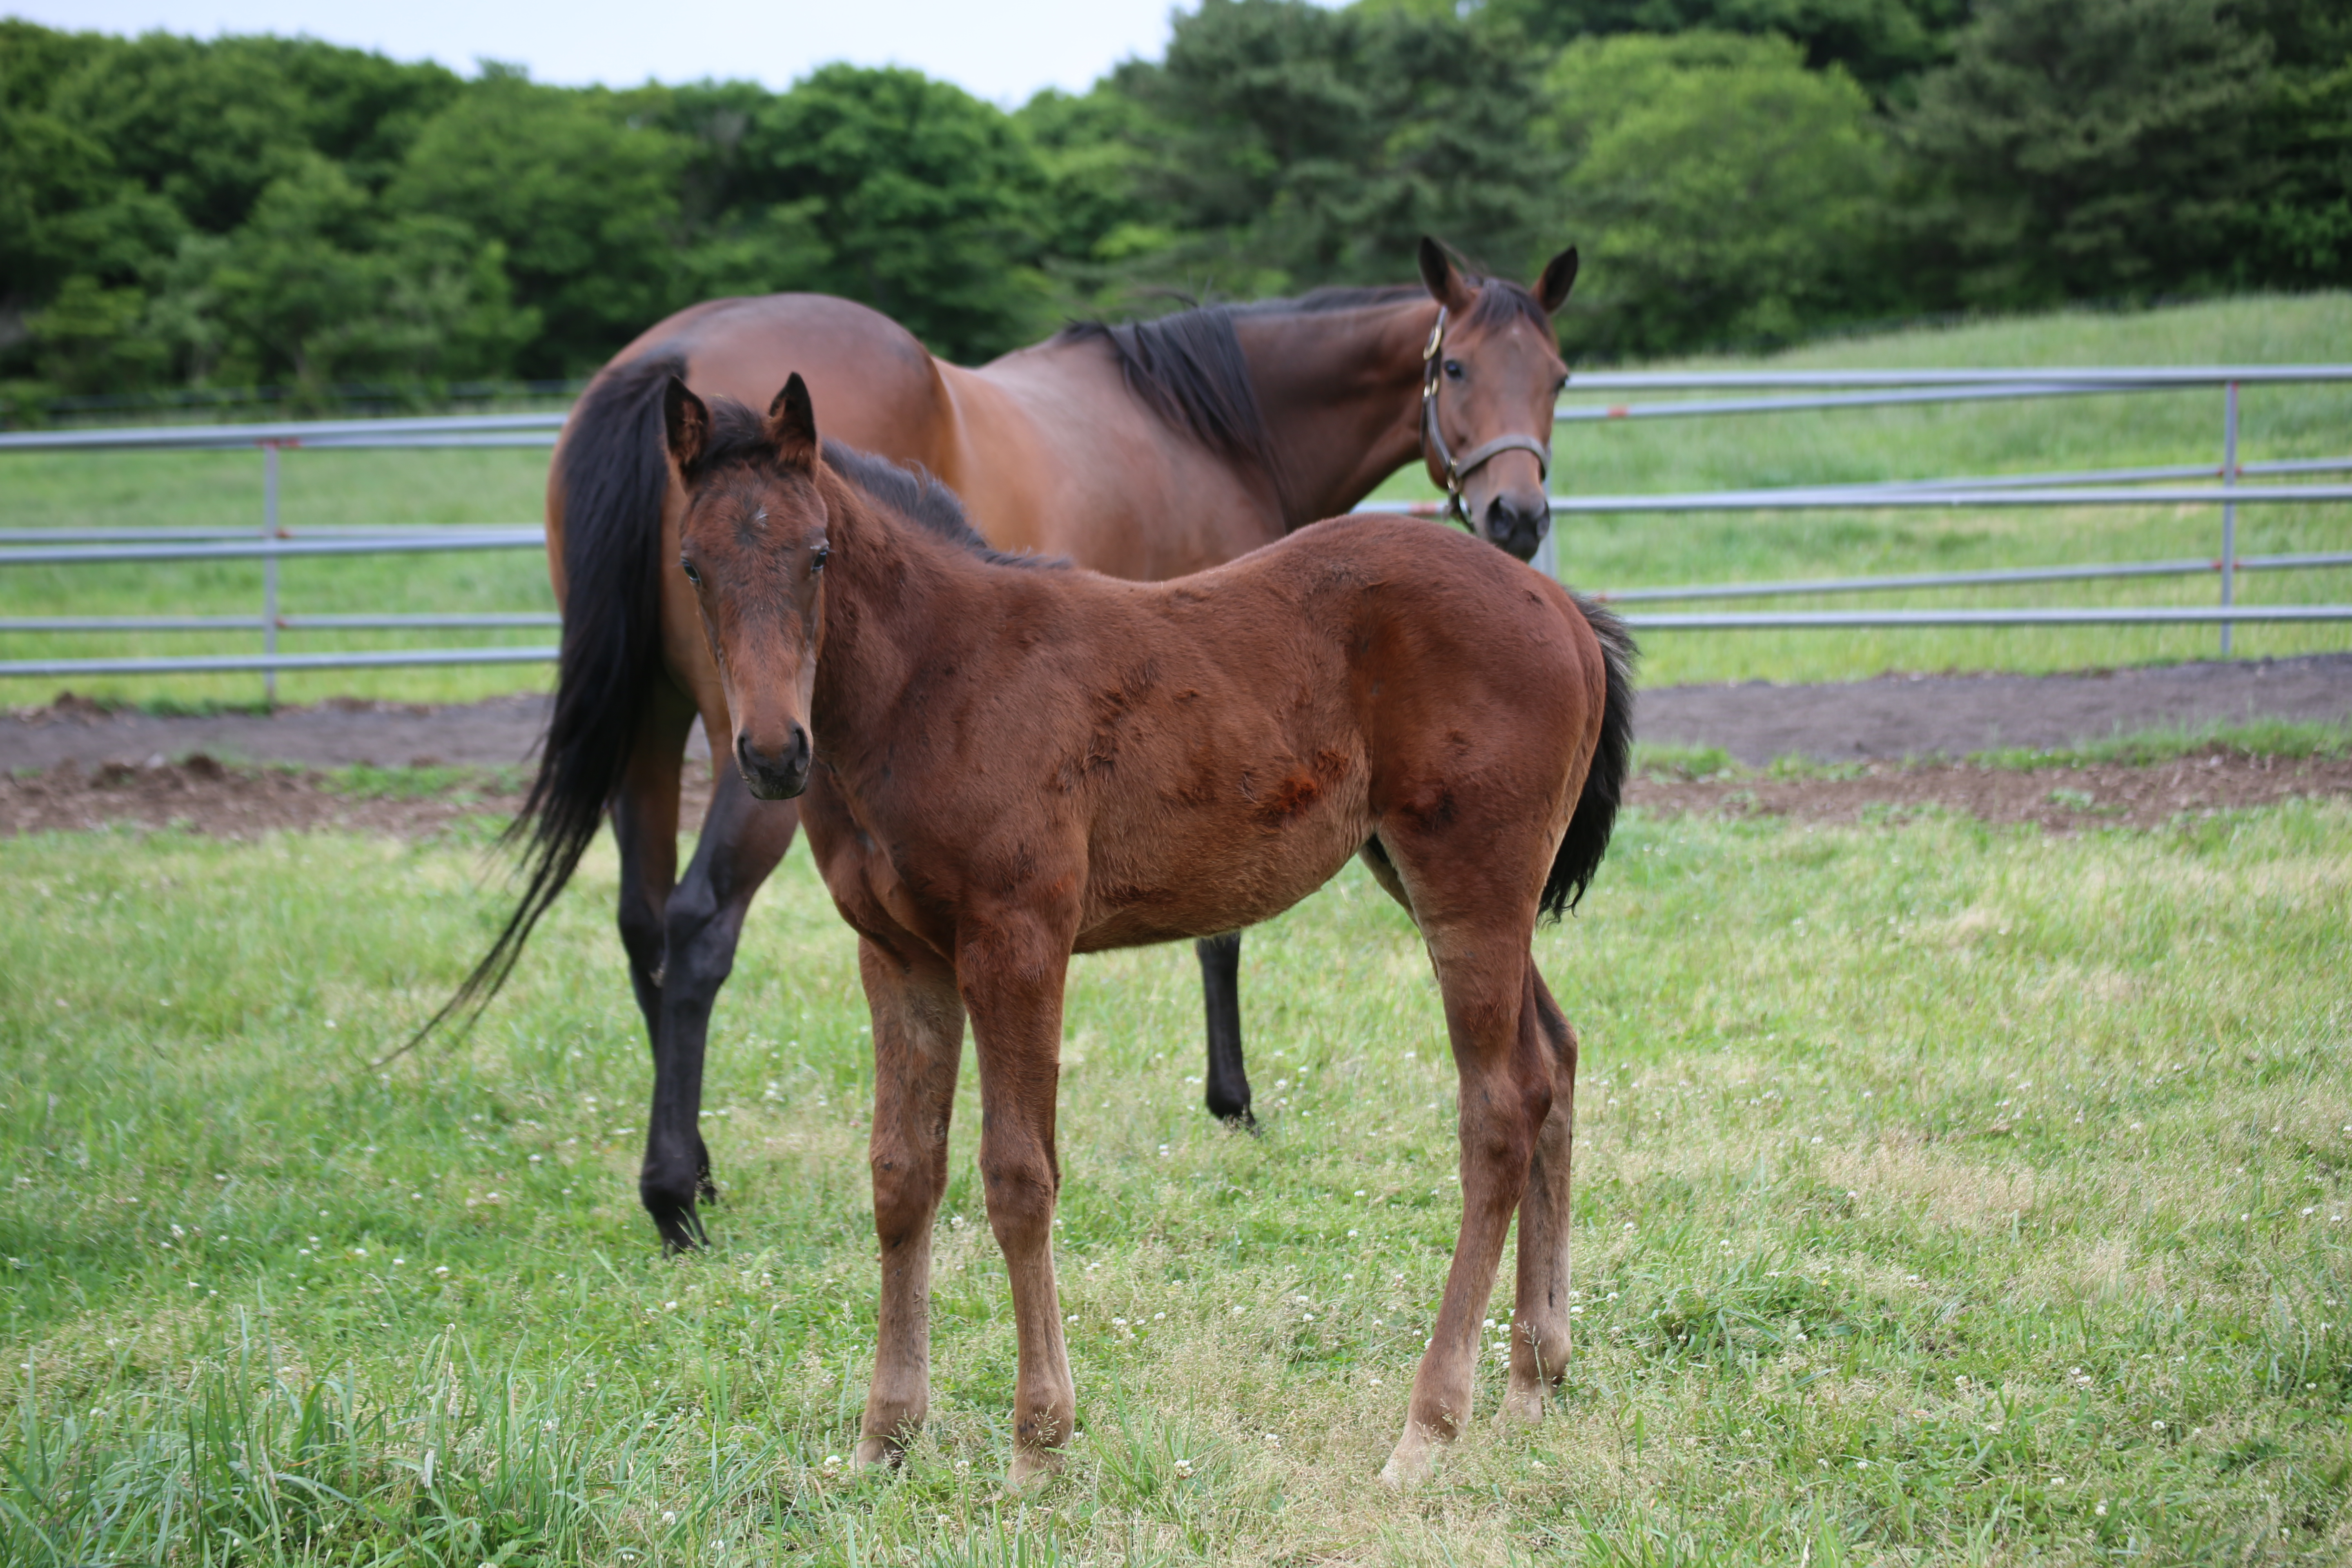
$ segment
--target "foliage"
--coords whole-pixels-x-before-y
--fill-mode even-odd
[[[1180,298],[1406,279],[1414,242],[1431,232],[1497,270],[1523,276],[1566,242],[1588,258],[1570,342],[1585,357],[1784,340],[1848,321],[1931,311],[2336,283],[2352,262],[2352,14],[2329,0],[1209,0],[1174,15],[1164,58],[1123,64],[1083,93],[1045,92],[1012,113],[908,71],[828,66],[781,92],[745,81],[558,89],[492,64],[472,78],[298,37],[108,37],[0,18],[0,410],[71,395],[289,384],[315,404],[338,382],[582,376],[667,312],[712,296],[806,288],[847,295],[889,312],[949,357],[979,361],[1035,338],[1066,315],[1160,310]]]
[[[2231,219],[2245,195],[2251,124],[2267,89],[2268,39],[2243,31],[2214,0],[1983,0],[1952,64],[1927,79],[1904,130],[1927,190],[1915,222],[1932,237],[1927,250],[1950,269],[1950,291],[1970,303],[2035,306],[2072,298],[2120,298],[2211,283],[2224,272]]]
[[[1808,71],[1793,42],[1696,31],[1669,38],[1635,35],[1577,41],[1562,52],[1546,84],[1553,110],[1545,130],[1569,152],[1564,230],[1585,237],[1583,287],[1572,299],[1565,335],[1574,346],[1602,357],[1668,352],[1715,342],[1776,343],[1877,300],[1888,161],[1865,97],[1841,68]]]

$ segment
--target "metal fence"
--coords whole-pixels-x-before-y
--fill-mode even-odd
[[[1596,373],[1578,376],[1570,394],[1652,394],[1651,402],[1562,404],[1558,424],[2215,389],[2224,393],[2218,462],[2044,474],[1911,479],[1759,489],[1551,498],[1557,514],[2181,505],[2216,508],[2220,547],[2212,557],[1780,582],[1702,584],[1601,592],[1599,598],[1619,604],[1865,594],[2094,580],[2217,575],[2218,602],[2209,606],[2092,606],[1629,613],[1637,629],[1842,628],[2053,625],[2217,625],[2225,654],[2236,623],[2352,622],[2352,604],[2240,605],[2238,573],[2352,567],[2352,551],[2239,556],[2235,544],[2239,506],[2352,502],[2352,483],[2277,483],[2293,476],[2352,473],[2352,457],[2252,463],[2238,461],[2242,385],[2352,382],[2352,364],[1975,370]],[[551,661],[553,647],[458,647],[298,653],[280,650],[280,633],[355,630],[452,630],[557,626],[554,614],[288,615],[279,608],[279,563],[292,558],[542,548],[539,525],[425,527],[284,526],[279,507],[281,455],[288,449],[551,447],[565,416],[536,414],[0,433],[0,453],[256,449],[263,456],[260,517],[254,531],[175,528],[0,531],[0,565],[258,559],[263,564],[262,601],[254,616],[0,617],[0,633],[257,632],[260,647],[252,654],[0,661],[0,677],[258,671],[273,699],[278,671]],[[1390,509],[1433,516],[1435,503],[1391,503]],[[1557,574],[1549,540],[1536,564]],[[1656,397],[1679,393],[1752,395]]]

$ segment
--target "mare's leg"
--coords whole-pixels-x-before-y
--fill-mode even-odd
[[[749,902],[789,847],[798,824],[797,807],[790,802],[760,802],[748,794],[735,767],[717,760],[710,806],[689,868],[667,904],[658,1021],[655,1039],[655,1085],[647,1142],[640,1176],[641,1198],[671,1251],[704,1241],[695,1199],[716,1197],[707,1149],[698,1129],[703,1062],[712,1005],[728,974]]]
[[[895,1463],[928,1413],[929,1280],[933,1224],[948,1180],[948,1138],[964,1027],[964,1013],[950,964],[908,939],[898,953],[861,938],[859,966],[871,1009],[876,1071],[876,1101],[869,1146],[881,1280],[876,1363],[856,1454],[861,1465]]]
[[[665,688],[644,716],[610,813],[621,867],[617,921],[634,990],[658,1060],[660,1000],[665,963],[664,911],[676,880],[680,773],[685,743],[695,713],[691,706]]]
[[[1578,1040],[1531,959],[1522,1002],[1521,1034],[1535,1034],[1534,1047],[1551,1064],[1551,1105],[1538,1133],[1519,1211],[1512,1360],[1502,1415],[1531,1424],[1541,1421],[1547,1396],[1563,1373],[1571,1348],[1570,1231],[1574,1086],[1578,1057]]]
[[[1205,1101],[1210,1111],[1219,1119],[1255,1128],[1250,1104],[1251,1096],[1244,1061],[1236,978],[1243,933],[1235,931],[1195,941],[1202,971],[1206,1016],[1207,1055]]]
[[[982,1121],[980,1158],[991,1226],[1007,1260],[1019,1352],[1014,1399],[1015,1447],[1008,1478],[1015,1485],[1044,1479],[1059,1467],[1060,1450],[1075,1428],[1075,1385],[1069,1369],[1051,1248],[1053,1222],[1059,1181],[1055,1140],[1058,1053],[1068,942],[1019,919],[992,923],[984,935],[961,945],[955,963],[960,989],[971,1016],[981,1081]]]
[[[1472,1413],[1481,1314],[1490,1295],[1512,1215],[1520,1202],[1554,1093],[1553,1061],[1522,1021],[1534,911],[1452,922],[1433,916],[1423,880],[1406,870],[1405,884],[1413,890],[1442,990],[1459,1083],[1460,1175],[1465,1210],[1438,1318],[1414,1380],[1405,1427],[1381,1477],[1391,1485],[1417,1484],[1431,1473],[1433,1445],[1455,1437]]]

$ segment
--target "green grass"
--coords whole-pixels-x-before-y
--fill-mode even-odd
[[[1589,495],[2220,460],[2221,393],[2193,393],[1566,426],[1556,439],[1555,488]],[[1946,513],[1894,511],[1564,518],[1559,559],[1572,584],[1597,588],[2206,556],[2218,552],[2219,518],[2207,507]],[[2131,314],[2067,313],[1833,341],[1766,360],[1702,362],[1821,368],[2352,361],[2352,292],[2240,300]],[[2219,643],[2213,627],[1650,634],[1643,679],[1653,684],[1752,679],[1846,679],[1894,669],[2050,669],[2211,657]],[[414,452],[293,451],[284,457],[284,519],[293,526],[329,521],[517,523],[539,518],[546,454],[513,449]],[[261,464],[256,453],[4,457],[0,527],[160,523],[258,526]],[[528,553],[287,563],[282,602],[286,611],[550,609],[551,601],[538,558]],[[226,565],[16,569],[0,576],[0,615],[258,612],[260,567]],[[2249,387],[2243,395],[2242,459],[2347,456],[2352,386]],[[297,674],[280,679],[289,701],[344,694],[449,700],[545,685],[543,667]],[[2210,604],[2218,584],[2204,577],[2158,583],[2077,584],[1822,600],[1822,605]],[[2352,508],[2242,507],[2239,548],[2245,554],[2352,548]],[[0,658],[252,649],[256,638],[162,635],[126,638],[0,637]],[[252,700],[258,676],[110,678],[73,682],[77,689],[123,697]],[[2352,572],[2249,573],[2240,582],[2244,603],[2344,602]],[[2346,626],[2240,627],[2237,651],[2252,657],[2352,647]],[[300,634],[289,649],[446,642],[454,634],[489,643],[545,644],[546,632],[441,634]],[[0,704],[47,700],[59,681],[0,680]],[[1385,497],[1433,494],[1417,464],[1381,488]]]
[[[16,1416],[0,1435],[0,1559],[14,1563],[656,1563],[2343,1562],[2352,1551],[2352,806],[2335,801],[2053,839],[1947,817],[1855,831],[1631,816],[1584,913],[1540,937],[1539,956],[1585,1041],[1574,1245],[1581,1342],[1547,1426],[1496,1433],[1499,1363],[1482,1373],[1479,1419],[1425,1492],[1397,1500],[1375,1486],[1436,1299],[1457,1213],[1450,1070],[1427,965],[1398,912],[1357,870],[1249,941],[1244,993],[1265,1137],[1229,1135],[1199,1109],[1198,983],[1181,947],[1079,961],[1066,1018],[1061,1259],[1084,1431],[1065,1479],[1034,1499],[1002,1496],[1013,1349],[1006,1289],[972,1169],[977,1101],[967,1068],[940,1234],[932,1421],[898,1476],[843,1475],[868,1370],[876,1285],[863,1145],[871,1073],[852,944],[799,854],[763,894],[716,1022],[705,1121],[727,1194],[707,1256],[662,1261],[633,1195],[646,1066],[609,919],[614,869],[602,845],[475,1037],[370,1068],[447,991],[502,912],[474,881],[489,824],[425,846],[321,834],[240,845],[125,832],[0,840],[0,1321]]]
[[[2332,723],[2265,719],[2168,726],[2126,732],[2063,748],[2002,748],[1973,753],[1962,760],[1983,766],[2022,770],[2109,763],[2145,767],[2219,749],[2252,756],[2299,759],[2334,759],[2352,754],[2352,729]],[[1827,763],[1793,754],[1775,759],[1762,770],[1745,767],[1721,747],[1636,742],[1633,755],[1635,771],[1663,781],[1685,782],[1757,775],[1828,777],[1852,776],[1864,770],[1863,764]]]

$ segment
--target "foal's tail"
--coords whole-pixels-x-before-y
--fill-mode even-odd
[[[687,372],[683,354],[664,350],[610,370],[588,390],[571,417],[562,457],[562,555],[567,591],[555,695],[536,777],[501,846],[520,848],[523,896],[487,953],[445,1005],[409,1041],[411,1047],[454,1016],[470,1021],[504,984],[534,926],[561,892],[598,830],[607,804],[622,781],[640,719],[661,660],[658,557],[663,497],[668,482],[661,398],[669,377]]]
[[[1633,668],[1639,652],[1629,631],[1619,618],[1592,600],[1575,595],[1578,606],[1600,641],[1605,667],[1605,698],[1601,733],[1579,800],[1542,891],[1539,906],[1542,914],[1556,921],[1580,900],[1607,850],[1629,766],[1633,732]]]

